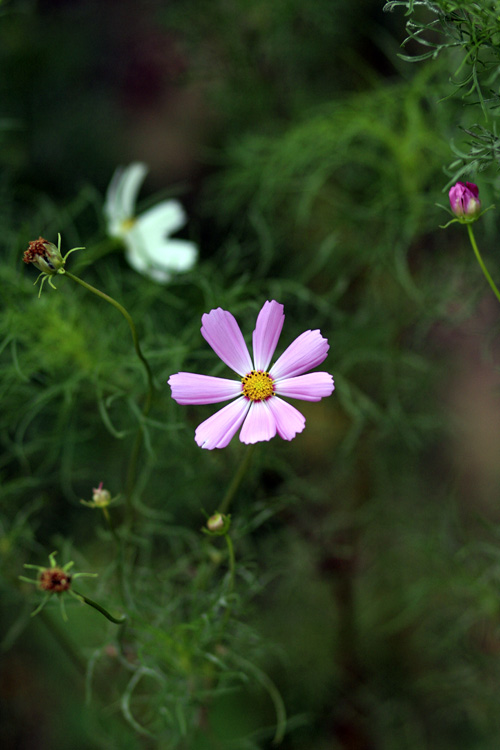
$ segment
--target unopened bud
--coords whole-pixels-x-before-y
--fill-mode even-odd
[[[100,482],[98,488],[93,488],[93,502],[98,506],[108,506],[111,500],[111,496],[109,491],[103,488],[103,482]]]
[[[477,217],[481,210],[481,203],[478,197],[479,191],[478,187],[473,183],[468,182],[464,183],[459,181],[450,189],[449,194],[451,209],[457,218],[467,220],[473,220]]]
[[[222,535],[226,534],[229,530],[231,521],[230,520],[230,515],[226,515],[218,512],[215,512],[207,521],[206,526],[208,530],[207,533],[211,533],[217,535]]]
[[[97,488],[93,488],[92,493],[92,501],[88,501],[82,500],[80,502],[85,505],[89,507],[106,509],[116,498],[112,499],[109,491],[103,488],[103,482],[100,482]]]
[[[208,519],[207,524],[207,528],[211,531],[221,531],[224,527],[224,518],[222,514],[216,513]]]

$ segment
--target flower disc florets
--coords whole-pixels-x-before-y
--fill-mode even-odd
[[[253,370],[242,378],[242,391],[245,397],[253,401],[261,401],[266,400],[274,394],[274,382],[269,373],[259,370]]]
[[[52,280],[52,276],[65,273],[64,267],[68,256],[74,251],[84,249],[83,247],[72,248],[63,257],[60,252],[61,244],[61,236],[59,233],[57,247],[52,243],[46,240],[40,236],[38,240],[31,241],[23,256],[23,261],[28,264],[31,263],[41,271],[34,284],[42,277],[39,293],[39,298],[43,288],[44,282],[48,279],[50,285],[56,290]]]
[[[38,581],[40,589],[51,593],[59,593],[70,590],[72,576],[62,568],[58,567],[53,568],[45,568],[40,572]]]
[[[84,600],[82,596],[71,590],[71,585],[73,580],[84,576],[94,577],[96,574],[86,573],[80,573],[70,574],[69,572],[74,563],[71,561],[62,566],[57,566],[55,561],[56,552],[52,552],[49,556],[49,567],[45,567],[31,564],[25,564],[23,568],[38,570],[37,580],[33,580],[24,576],[19,576],[20,580],[32,584],[36,584],[41,591],[46,592],[41,604],[31,613],[31,617],[37,614],[51,598],[53,594],[57,594],[61,609],[61,613],[64,620],[67,620],[64,602],[64,597],[59,595],[67,593],[80,602]]]
[[[51,275],[56,274],[59,269],[65,264],[60,252],[60,248],[40,236],[38,240],[29,242],[28,248],[23,255],[23,260],[26,264],[31,263],[42,272]]]

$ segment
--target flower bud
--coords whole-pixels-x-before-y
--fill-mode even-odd
[[[229,530],[231,522],[230,519],[230,515],[221,514],[220,512],[216,512],[208,519],[206,525],[208,530],[206,533],[217,535],[222,535],[226,534]]]
[[[479,190],[477,186],[473,183],[468,182],[464,183],[459,181],[449,190],[449,196],[451,208],[454,214],[460,219],[464,218],[470,220],[477,217],[481,210],[481,203],[478,197]]]
[[[221,531],[224,527],[224,518],[221,513],[216,513],[208,519],[207,524],[207,528],[211,531]]]
[[[89,502],[84,500],[80,500],[81,503],[89,507],[96,508],[106,509],[113,501],[117,499],[116,497],[112,499],[109,491],[103,488],[103,482],[100,482],[97,488],[93,488],[92,493],[92,501]]]
[[[100,482],[98,488],[93,488],[93,502],[97,506],[108,506],[111,500],[111,496],[109,491],[103,488],[103,482]]]
[[[39,236],[39,239],[30,242],[28,248],[25,252],[23,257],[24,263],[32,263],[42,272],[51,275],[56,274],[60,268],[64,265],[64,261],[61,255],[59,247]]]

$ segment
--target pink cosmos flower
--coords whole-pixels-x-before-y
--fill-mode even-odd
[[[478,198],[479,188],[473,183],[468,182],[464,183],[459,181],[449,190],[449,196],[451,208],[454,214],[459,218],[466,217],[473,218],[480,212],[481,204]]]
[[[180,404],[210,404],[235,399],[199,425],[195,432],[195,441],[201,448],[210,449],[226,447],[241,426],[240,441],[247,444],[270,440],[277,434],[285,440],[291,440],[305,428],[305,418],[296,408],[279,397],[283,396],[310,401],[317,401],[332,394],[334,387],[333,377],[325,372],[306,373],[323,362],[329,349],[329,343],[318,330],[308,330],[297,337],[268,370],[284,323],[283,305],[273,300],[265,302],[258,316],[253,334],[253,361],[250,355],[237,321],[230,312],[217,308],[202,316],[202,335],[222,361],[239,375],[239,379],[229,379],[184,372],[172,375],[168,381],[175,401]]]

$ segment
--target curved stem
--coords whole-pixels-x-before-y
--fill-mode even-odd
[[[79,284],[92,293],[108,302],[112,305],[121,313],[128,323],[131,332],[135,350],[146,371],[148,386],[148,390],[145,403],[142,412],[142,416],[145,417],[149,414],[155,390],[153,380],[152,372],[148,362],[142,352],[134,322],[126,309],[114,299],[105,293],[94,287],[68,271],[64,270],[64,274],[73,281]],[[128,467],[126,483],[126,502],[128,522],[129,527],[132,526],[133,518],[132,493],[135,485],[136,471],[139,456],[143,438],[143,426],[140,425],[136,435]]]
[[[256,445],[250,445],[246,452],[230,485],[218,509],[221,514],[226,513],[235,495],[250,464],[251,459],[255,446]]]
[[[500,293],[487,269],[483,261],[476,243],[471,223],[467,223],[467,228],[471,244],[477,260],[493,292],[497,298],[500,303]]]
[[[149,365],[141,350],[137,333],[134,322],[126,309],[114,299],[105,293],[94,287],[68,271],[64,269],[64,274],[72,280],[94,294],[100,297],[115,307],[123,316],[126,320],[129,326],[131,332],[135,350],[145,369],[148,382],[148,393],[146,403],[144,409],[144,413],[150,412],[149,411],[154,391],[154,386],[152,373]]]
[[[284,737],[286,730],[287,717],[285,705],[282,697],[274,682],[269,678],[267,674],[254,664],[233,651],[232,658],[244,668],[253,673],[256,678],[269,695],[274,705],[276,716],[276,729],[272,744],[276,745],[280,744]]]
[[[73,590],[74,594],[83,601],[90,606],[94,608],[106,617],[110,621],[116,624],[124,624],[127,618],[124,614],[121,618],[116,618],[111,615],[107,610],[96,602],[77,591]]]

